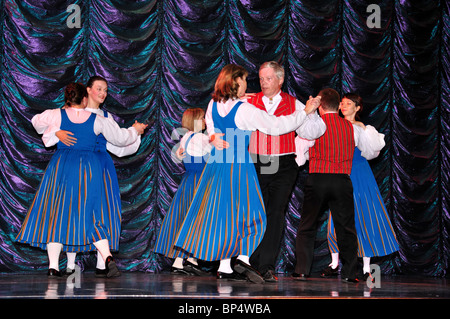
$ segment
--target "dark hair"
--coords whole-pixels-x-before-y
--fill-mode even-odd
[[[79,83],[71,83],[66,86],[64,95],[65,97],[65,102],[67,106],[77,105],[81,104],[84,97],[87,97],[87,92],[86,88],[83,84]]]
[[[339,93],[335,90],[331,88],[326,88],[321,90],[318,94],[321,98],[321,105],[323,109],[330,111],[338,111],[339,109],[340,101],[340,97]]]
[[[359,105],[360,109],[356,112],[355,116],[355,119],[360,120],[360,115],[363,109],[363,106],[362,99],[358,94],[354,93],[347,93],[345,94],[344,94],[343,98],[346,98],[354,102],[356,107],[358,107]]]
[[[86,85],[86,87],[92,88],[93,85],[95,81],[102,81],[106,83],[107,83],[106,79],[100,76],[96,76],[98,75],[90,77]]]
[[[248,75],[248,71],[241,66],[233,64],[228,64],[221,70],[215,83],[215,90],[212,96],[214,101],[218,102],[223,100],[227,100],[231,98],[238,98],[238,92],[239,86],[236,81],[237,78],[241,78]]]

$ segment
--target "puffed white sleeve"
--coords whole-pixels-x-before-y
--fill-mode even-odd
[[[55,145],[60,141],[56,136],[55,133],[60,130],[61,120],[61,109],[50,109],[38,114],[37,114],[32,118],[31,122],[38,134],[43,134],[42,139],[45,146],[48,147]]]
[[[266,111],[261,110],[249,103],[246,102],[241,104],[236,112],[235,122],[239,129],[254,131],[258,130],[266,134],[276,136],[288,133],[296,130],[305,120],[307,116],[304,110],[295,110],[292,114],[284,116],[279,116],[269,115]]]
[[[356,146],[361,150],[361,155],[368,160],[370,160],[377,157],[382,149],[385,145],[384,134],[378,132],[374,127],[370,125],[366,125],[365,129],[358,126],[354,125],[359,132],[359,134]]]
[[[316,140],[309,140],[296,136],[295,139],[295,145],[296,161],[298,166],[301,166],[305,164],[309,159],[309,149],[314,145],[315,141]]]
[[[210,136],[214,134],[215,132],[214,123],[212,117],[212,108],[213,100],[210,100],[207,109],[205,113],[205,122],[207,130],[208,135]]]
[[[107,150],[113,154],[118,157],[122,157],[126,156],[131,155],[137,152],[140,146],[141,141],[141,137],[139,134],[135,142],[131,144],[124,146],[117,146],[109,142],[107,142],[106,146]]]
[[[122,157],[126,156],[131,155],[137,152],[140,146],[141,141],[141,137],[139,134],[138,137],[135,142],[125,146],[118,146],[113,144],[108,141],[107,140],[106,146],[107,150],[111,153],[118,157]],[[113,117],[109,112],[108,115],[107,119],[117,124]]]
[[[120,128],[118,124],[114,121],[110,121],[102,116],[97,115],[94,124],[94,130],[95,134],[102,134],[108,142],[117,146],[125,146],[129,145],[133,143],[138,139],[139,135],[134,127],[126,128]]]
[[[316,111],[312,113],[307,115],[303,123],[295,132],[302,138],[309,140],[313,140],[318,138],[324,134],[326,130],[326,124]],[[305,110],[305,105],[296,99],[296,110]]]

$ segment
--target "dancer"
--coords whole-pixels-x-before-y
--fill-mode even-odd
[[[362,257],[363,263],[363,280],[367,280],[371,276],[370,265],[370,258],[376,256],[383,256],[391,254],[399,249],[397,240],[379,189],[377,183],[367,160],[372,159],[379,155],[379,151],[384,147],[385,143],[383,134],[377,132],[373,126],[365,125],[359,121],[359,115],[362,111],[362,100],[359,95],[352,93],[346,93],[341,102],[340,109],[345,118],[353,124],[363,128],[365,137],[370,145],[373,149],[371,153],[366,152],[363,157],[360,150],[356,147],[354,153],[350,177],[353,185],[353,194],[355,210],[355,221],[358,243],[358,257]],[[331,211],[328,222],[328,234],[327,232],[328,243],[332,258],[331,264],[321,272],[321,277],[338,276],[339,254],[339,250],[336,239],[336,236]]]
[[[285,222],[285,211],[298,176],[299,166],[296,162],[295,147],[295,135],[309,140],[313,140],[319,137],[325,132],[326,126],[322,119],[318,116],[317,112],[310,113],[305,121],[297,130],[278,136],[271,136],[257,130],[252,132],[249,149],[253,159],[262,193],[266,211],[267,227],[262,241],[250,258],[252,264],[263,276],[266,282],[276,282],[275,265],[282,239]],[[276,62],[270,61],[262,64],[259,70],[259,77],[262,92],[249,97],[248,102],[271,115],[279,116],[290,114],[296,110],[303,110],[306,106],[292,96],[281,90],[284,80],[284,68]],[[274,169],[270,169],[272,165]],[[274,165],[275,160],[277,165]]]
[[[201,132],[206,128],[205,121],[205,111],[200,108],[189,108],[183,114],[181,123],[183,128],[187,130],[180,142],[179,150],[184,150],[183,164],[184,164],[186,171],[174,196],[170,206],[164,218],[156,241],[155,252],[175,259],[172,265],[171,271],[175,274],[195,275],[202,276],[208,274],[199,268],[196,258],[191,257],[183,251],[173,246],[175,239],[188,210],[194,194],[194,192],[206,163],[206,160],[212,148],[208,136]]]
[[[121,201],[119,184],[113,160],[107,151],[118,157],[128,156],[137,152],[140,145],[141,139],[140,134],[134,143],[121,147],[117,146],[106,141],[103,135],[98,134],[95,149],[95,153],[102,165],[102,174],[105,192],[102,192],[101,200],[104,213],[103,215],[104,223],[108,229],[110,247],[111,251],[118,251],[121,228]],[[111,114],[104,110],[100,109],[107,96],[108,90],[107,80],[102,77],[98,76],[93,76],[88,81],[86,86],[88,94],[88,100],[86,110],[104,117],[116,124],[115,120]],[[99,251],[97,251],[97,259],[95,273],[95,277],[106,277],[106,267]],[[67,262],[66,275],[72,274],[75,270],[75,266],[76,252],[67,252]],[[66,143],[74,142],[69,132],[60,130],[55,133],[61,142]]]
[[[55,127],[70,131],[77,140],[73,146],[68,146],[62,143],[57,143],[57,149],[46,169],[42,180],[15,241],[48,250],[49,263],[48,277],[52,278],[61,276],[59,269],[59,256],[61,251],[90,251],[95,247],[101,254],[107,269],[107,277],[112,277],[120,275],[109,248],[108,231],[102,220],[101,204],[97,199],[101,197],[102,187],[101,179],[102,169],[98,158],[93,151],[98,134],[103,134],[107,140],[116,145],[128,145],[136,141],[138,135],[143,133],[146,125],[136,122],[131,129],[123,129],[102,117],[84,110],[87,102],[87,91],[83,84],[71,83],[65,88],[65,95],[66,109],[56,109],[48,110],[33,117],[32,123],[38,133],[42,134],[47,130],[54,130]]]
[[[319,112],[327,127],[324,135],[315,140],[314,144],[309,150],[309,174],[305,184],[303,209],[297,233],[296,244],[296,263],[294,277],[299,280],[305,280],[309,275],[313,259],[314,245],[319,217],[324,208],[329,207],[333,214],[336,223],[337,239],[341,248],[343,264],[343,280],[347,282],[357,282],[356,276],[357,254],[357,243],[354,216],[354,210],[352,197],[353,191],[351,181],[349,177],[355,145],[355,134],[351,123],[339,117],[338,113],[340,98],[338,92],[328,88],[320,91],[318,95],[321,96]]]
[[[289,132],[299,127],[309,113],[314,112],[318,106],[317,98],[308,101],[305,110],[299,110],[288,116],[272,116],[248,103],[238,99],[244,96],[247,86],[246,79],[248,72],[240,66],[229,64],[222,69],[216,81],[213,97],[208,106],[206,117],[207,128],[211,139],[216,143],[207,162],[190,207],[174,244],[200,260],[211,261],[220,260],[217,279],[238,279],[239,275],[252,282],[263,283],[264,279],[250,264],[249,257],[261,241],[266,225],[264,205],[254,166],[248,151],[250,132],[258,129],[269,134],[272,128],[277,129],[279,134]],[[220,144],[215,133],[225,134]],[[231,265],[231,258],[237,256],[233,272]],[[229,148],[223,148],[224,143]]]

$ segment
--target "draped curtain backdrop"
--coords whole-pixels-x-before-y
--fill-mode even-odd
[[[1,181],[0,186],[0,272],[37,271],[47,269],[47,252],[14,242],[47,165],[55,149],[45,147],[29,121],[36,113],[63,106],[63,90],[68,83],[76,81],[86,83],[91,75],[101,75],[108,80],[109,94],[103,107],[113,114],[122,127],[129,127],[136,120],[150,123],[137,154],[123,158],[114,157],[120,185],[123,205],[120,250],[115,256],[121,269],[128,271],[158,272],[168,270],[171,262],[153,251],[158,231],[185,169],[171,160],[171,151],[180,138],[173,130],[179,128],[183,111],[192,106],[207,108],[217,74],[225,64],[234,63],[244,66],[249,72],[248,92],[259,92],[258,67],[265,61],[276,60],[287,70],[283,89],[303,102],[324,87],[333,87],[341,93],[358,92],[364,99],[362,121],[375,127],[385,135],[386,145],[379,157],[370,162],[384,199],[400,245],[400,251],[390,256],[377,259],[383,273],[446,276],[449,267],[450,235],[449,190],[450,158],[449,130],[450,34],[449,2],[444,0],[394,0],[384,1],[306,0],[302,1],[284,0],[153,0],[149,1],[93,0],[0,0],[1,55],[0,76],[1,113],[0,122]],[[289,273],[293,270],[296,230],[302,214],[303,188],[308,168],[306,164],[301,169],[286,215],[286,227],[276,271]],[[326,218],[325,214],[318,231],[314,270],[319,270],[330,261],[326,240]],[[82,267],[93,267],[96,257],[92,254],[79,255]],[[378,6],[369,10],[370,2]]]

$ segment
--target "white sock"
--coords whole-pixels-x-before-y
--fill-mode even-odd
[[[188,261],[193,264],[197,266],[198,266],[198,263],[196,258],[190,257],[186,259],[188,260],[186,261]]]
[[[103,260],[104,261],[106,261],[106,258],[110,256],[112,256],[109,247],[109,243],[107,239],[103,239],[94,243],[94,245],[96,248],[100,253]]]
[[[363,273],[370,273],[370,257],[363,257]]]
[[[249,256],[244,255],[240,255],[236,258],[242,261],[248,265],[250,265]]]
[[[220,260],[220,264],[218,270],[218,271],[223,273],[227,273],[229,274],[233,272],[232,268],[231,267],[231,259],[222,259],[224,260]]]
[[[177,257],[172,265],[175,268],[179,269],[183,269],[183,259],[181,257]]]
[[[52,268],[59,271],[59,258],[63,245],[59,243],[52,242],[47,244],[47,250],[49,261],[49,268]]]
[[[98,250],[97,251],[97,262],[96,267],[97,269],[101,269],[102,270],[106,268],[105,263],[105,262],[102,257],[102,256]]]
[[[331,255],[332,261],[329,266],[333,269],[336,269],[338,267],[339,263],[339,253],[331,253]]]
[[[73,270],[75,269],[75,264],[76,254],[78,253],[72,252],[67,252],[67,268]]]

